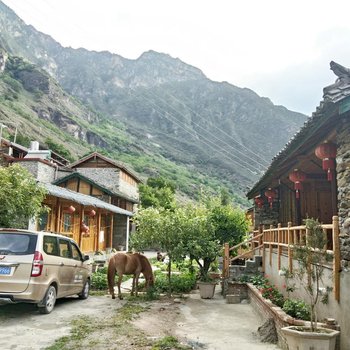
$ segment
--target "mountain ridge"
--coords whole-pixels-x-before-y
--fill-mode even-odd
[[[34,27],[27,25],[0,1],[0,43],[11,55],[22,56],[45,70],[60,83],[64,90],[89,106],[101,116],[89,126],[100,130],[100,126],[110,123],[120,126],[118,133],[125,146],[116,150],[116,156],[130,159],[134,156],[155,155],[187,168],[192,172],[197,172],[199,177],[208,176],[224,186],[243,195],[245,188],[253,183],[265,168],[271,158],[280,150],[306,119],[306,115],[290,111],[282,106],[276,106],[266,97],[261,97],[249,88],[241,88],[227,82],[217,82],[209,80],[201,70],[169,55],[150,50],[143,53],[136,59],[129,59],[107,51],[91,51],[84,49],[65,48],[49,36],[36,31]],[[144,176],[160,174],[177,177],[165,169],[157,169],[148,164],[144,168],[138,167]],[[112,141],[107,141],[110,147],[114,147]]]

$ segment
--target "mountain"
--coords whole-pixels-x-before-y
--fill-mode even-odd
[[[108,52],[97,52],[80,49],[65,48],[49,36],[44,34],[25,24],[16,14],[0,1],[0,47],[12,57],[22,57],[49,75],[56,85],[62,87],[63,100],[72,95],[81,107],[90,112],[80,114],[79,123],[85,131],[79,134],[66,127],[67,136],[86,143],[85,148],[97,147],[105,149],[112,156],[131,163],[136,171],[145,176],[161,174],[177,182],[182,191],[190,195],[202,185],[213,187],[225,186],[230,192],[242,196],[247,186],[251,186],[265,168],[272,157],[279,151],[305,120],[306,116],[275,105],[267,98],[260,97],[250,89],[240,88],[225,82],[215,82],[208,79],[201,70],[168,55],[152,51],[144,52],[136,61]],[[37,118],[45,119],[42,113],[37,112]],[[78,150],[71,147],[74,155]],[[63,136],[57,142],[65,141]],[[55,126],[61,127],[60,121]]]

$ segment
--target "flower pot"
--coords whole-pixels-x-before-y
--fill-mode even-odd
[[[340,332],[338,331],[325,328],[318,328],[318,332],[311,332],[309,327],[295,326],[291,326],[289,327],[285,327],[281,329],[283,334],[286,339],[288,346],[288,350],[307,350],[311,349],[324,350],[335,350],[336,338]]]
[[[209,299],[213,298],[215,291],[216,282],[206,282],[198,281],[197,284],[200,293],[200,297],[204,299]]]

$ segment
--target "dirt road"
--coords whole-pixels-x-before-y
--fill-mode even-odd
[[[48,315],[40,315],[34,305],[23,304],[0,306],[0,349],[9,350],[38,350],[47,348],[60,338],[64,336],[71,336],[71,341],[56,349],[116,349],[123,350],[136,349],[140,350],[151,349],[155,340],[171,335],[175,336],[184,344],[193,349],[226,350],[244,349],[249,350],[256,350],[279,349],[274,345],[260,343],[253,333],[261,323],[253,312],[251,306],[246,304],[227,304],[218,292],[212,300],[202,300],[196,292],[184,300],[166,300],[138,303],[143,308],[137,317],[130,316],[130,325],[126,327],[129,323],[125,321],[121,322],[116,316],[127,301],[113,300],[108,296],[92,296],[85,300],[70,298],[59,300],[53,312]],[[72,319],[77,320],[72,325]],[[73,331],[74,336],[69,332]]]

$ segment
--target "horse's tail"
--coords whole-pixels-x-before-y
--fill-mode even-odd
[[[109,261],[107,274],[108,276],[108,284],[109,292],[112,296],[112,299],[116,298],[115,297],[114,291],[115,281],[115,266],[114,257],[111,257]]]

